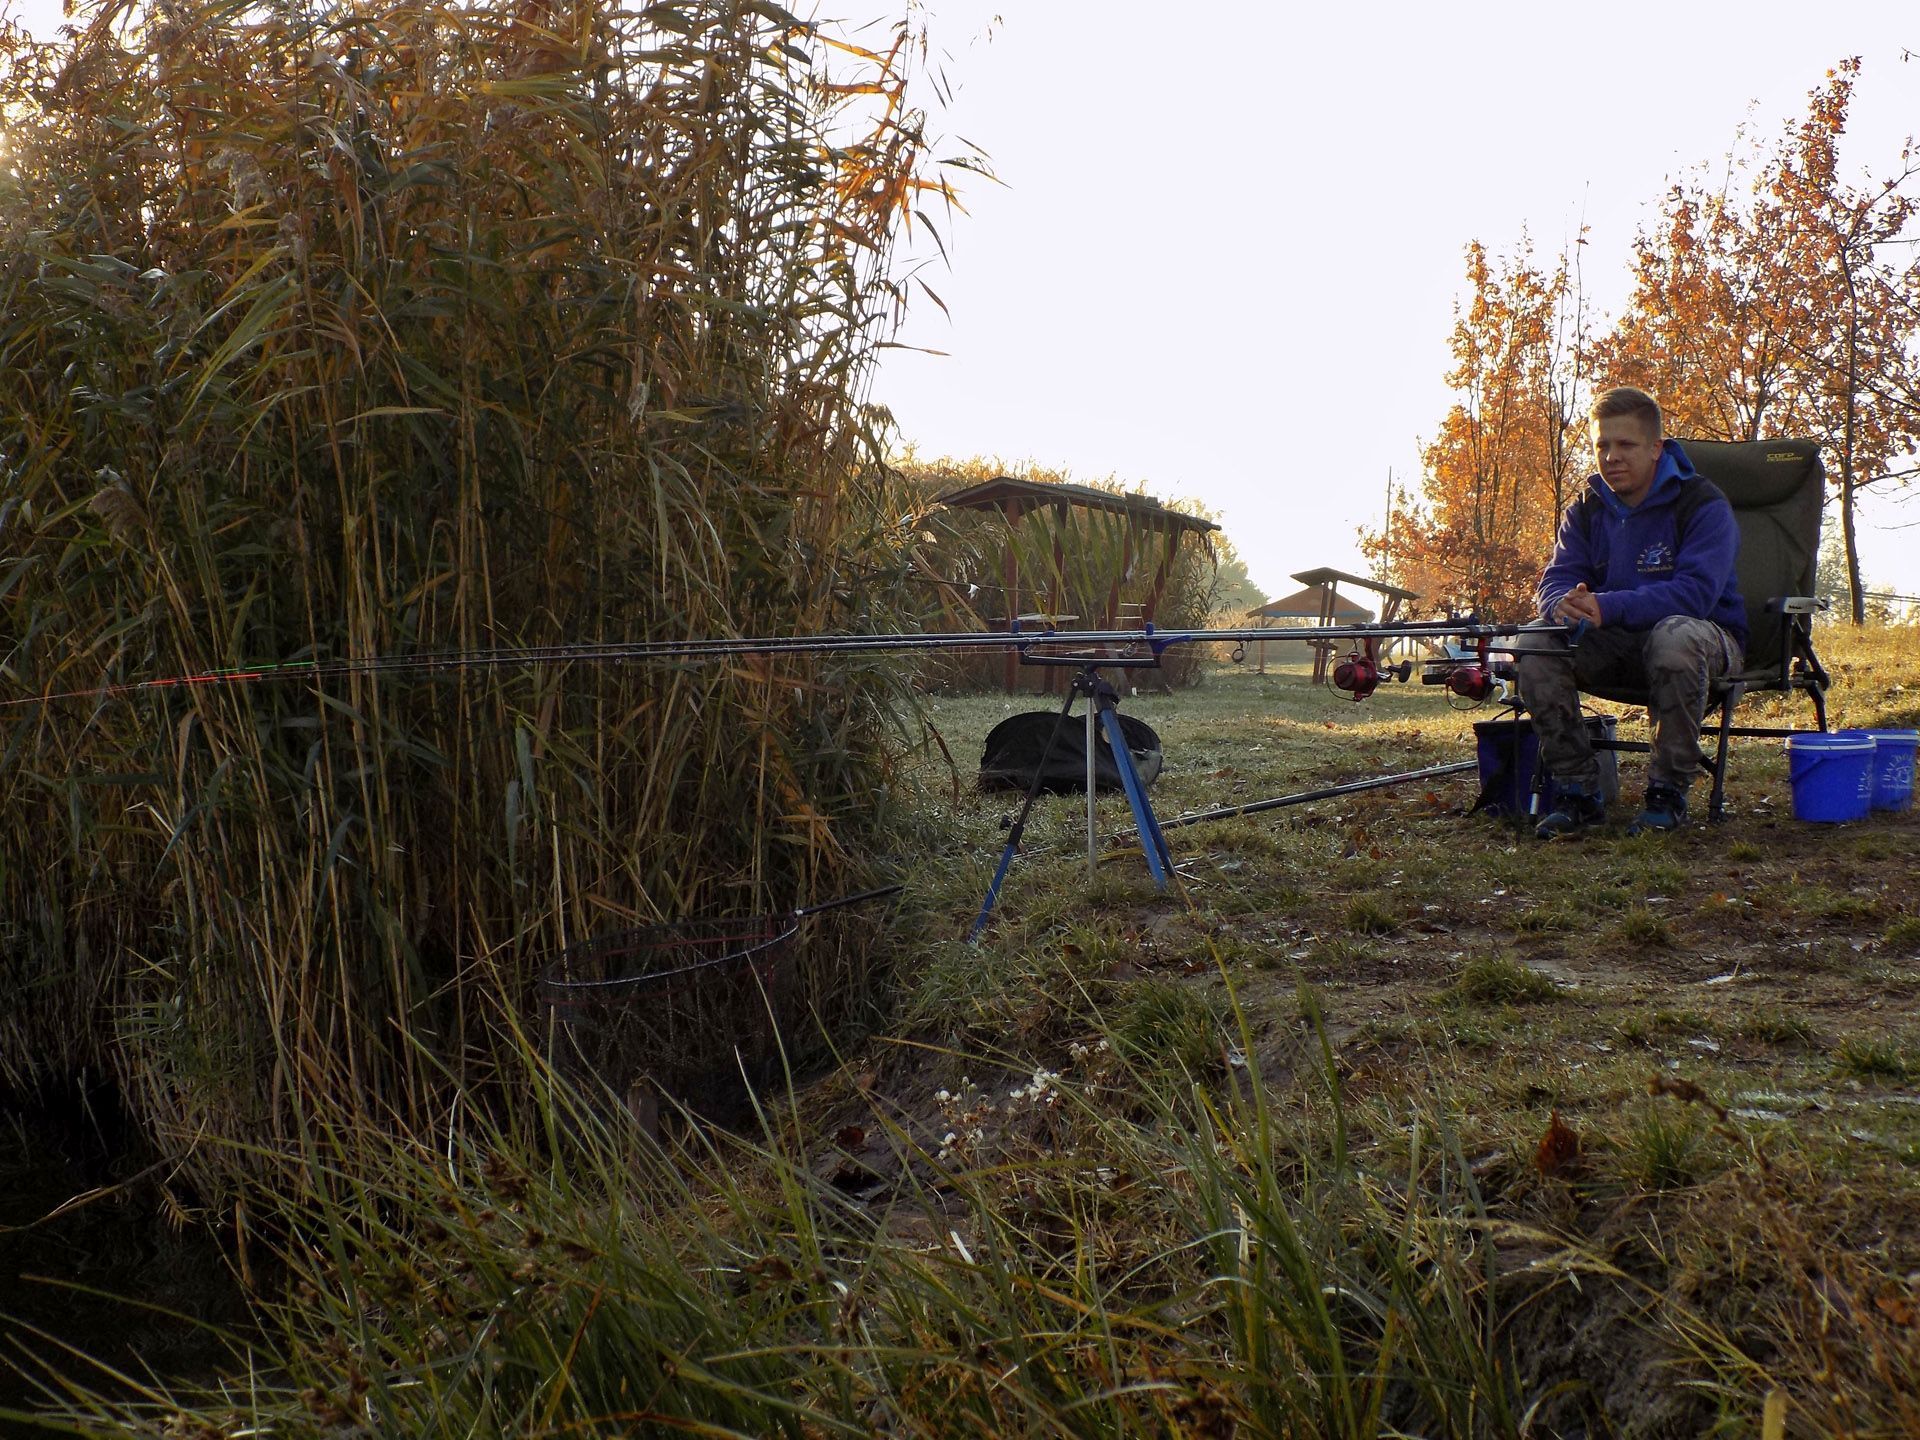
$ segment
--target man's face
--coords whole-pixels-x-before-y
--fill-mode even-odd
[[[1634,416],[1617,416],[1593,421],[1591,427],[1592,441],[1600,473],[1614,493],[1628,506],[1637,506],[1651,488],[1661,453],[1660,441],[1639,418]]]

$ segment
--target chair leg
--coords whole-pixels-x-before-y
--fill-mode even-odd
[[[1730,686],[1722,702],[1717,751],[1713,767],[1713,783],[1709,806],[1709,821],[1715,824],[1724,818],[1724,789],[1727,764],[1731,721],[1745,687],[1737,682]]]

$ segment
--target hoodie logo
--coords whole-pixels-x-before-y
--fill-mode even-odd
[[[1643,549],[1637,560],[1637,569],[1641,574],[1660,573],[1670,571],[1674,568],[1674,555],[1673,546],[1665,541],[1656,541]]]

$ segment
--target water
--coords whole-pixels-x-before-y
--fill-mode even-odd
[[[208,1380],[228,1351],[207,1326],[244,1332],[249,1324],[245,1295],[215,1237],[204,1230],[169,1224],[161,1213],[158,1192],[147,1182],[74,1206],[76,1198],[116,1184],[136,1167],[105,1154],[99,1135],[37,1114],[30,1117],[0,1109],[0,1408],[32,1411],[43,1407],[48,1365],[106,1394],[116,1391],[112,1378],[63,1347],[69,1346],[136,1379]],[[1,1420],[0,1437],[40,1432]]]

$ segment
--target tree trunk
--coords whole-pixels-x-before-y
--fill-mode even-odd
[[[1841,465],[1841,517],[1852,620],[1856,627],[1864,625],[1864,596],[1857,549],[1854,504],[1854,459],[1858,385],[1857,352],[1858,308],[1850,248],[1842,252],[1841,263],[1848,296],[1847,357],[1845,377],[1846,388]]]

